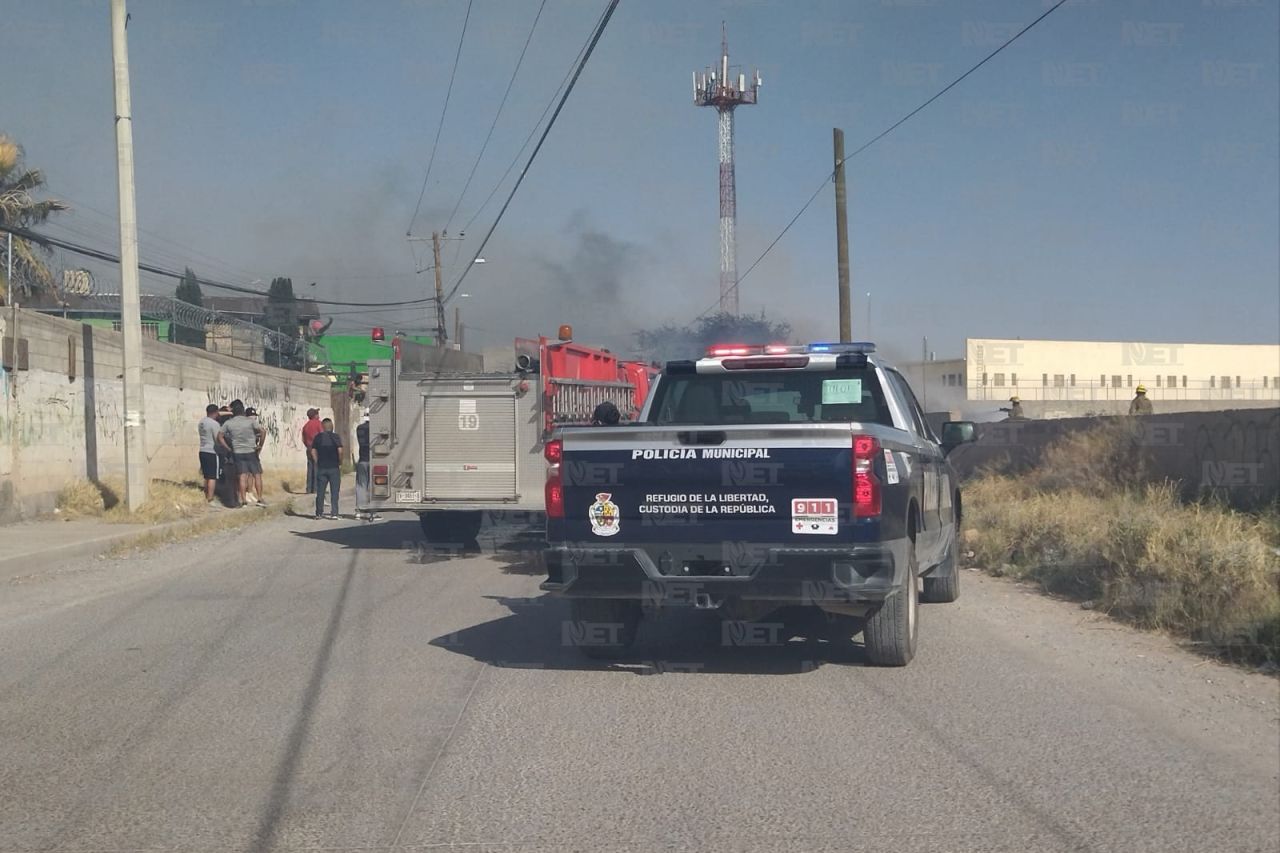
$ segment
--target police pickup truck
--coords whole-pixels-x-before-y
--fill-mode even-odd
[[[961,511],[961,492],[946,457],[952,446],[974,439],[971,422],[947,422],[942,443],[935,437],[903,375],[880,360],[869,342],[790,346],[715,346],[700,360],[667,363],[635,426],[563,429],[546,442],[547,579],[540,588],[570,600],[576,645],[593,658],[615,655],[632,643],[645,606],[690,605],[741,620],[758,619],[782,606],[803,605],[819,608],[864,637],[866,658],[879,665],[902,666],[913,658],[917,645],[919,601],[950,602],[958,598],[957,529]]]

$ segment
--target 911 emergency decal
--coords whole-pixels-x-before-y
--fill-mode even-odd
[[[792,511],[792,532],[798,534],[834,535],[838,533],[838,502],[834,499],[793,499],[791,503]]]
[[[611,499],[611,493],[597,493],[596,500],[589,508],[588,513],[593,534],[600,536],[614,536],[620,531],[620,515],[618,506]]]
[[[886,466],[886,476],[888,484],[895,484],[899,483],[899,474],[894,455],[890,449],[885,448],[883,452]]]

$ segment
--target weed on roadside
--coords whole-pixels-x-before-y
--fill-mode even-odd
[[[1051,592],[1093,603],[1098,609],[1143,628],[1165,630],[1191,640],[1208,651],[1237,660],[1280,662],[1280,515],[1271,510],[1253,516],[1217,504],[1183,504],[1174,483],[1139,484],[1138,473],[1126,468],[1132,437],[1124,424],[1068,437],[1046,453],[1042,465],[1021,478],[989,475],[970,482],[965,489],[964,543],[973,553],[972,562],[992,573],[1035,581]]]

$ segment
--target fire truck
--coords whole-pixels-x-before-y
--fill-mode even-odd
[[[393,338],[390,359],[370,361],[366,399],[370,417],[370,485],[368,502],[358,507],[361,512],[417,512],[424,536],[433,543],[468,543],[476,538],[486,511],[544,511],[545,464],[542,447],[554,429],[590,424],[593,410],[605,400],[615,403],[625,423],[637,420],[658,368],[645,362],[623,360],[610,351],[574,342],[571,327],[561,326],[557,341],[544,337],[515,339],[509,367],[486,371],[478,356]]]

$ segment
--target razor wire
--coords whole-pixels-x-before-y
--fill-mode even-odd
[[[213,345],[210,351],[219,352],[225,347],[228,355],[234,355],[237,345],[255,351],[260,348],[265,358],[266,351],[278,353],[281,358],[310,367],[327,365],[329,357],[325,347],[262,325],[237,318],[218,311],[189,303],[170,297],[152,294],[140,294],[140,309],[147,317],[205,333],[207,342]],[[83,308],[108,312],[120,312],[120,294],[94,293],[80,301]]]

